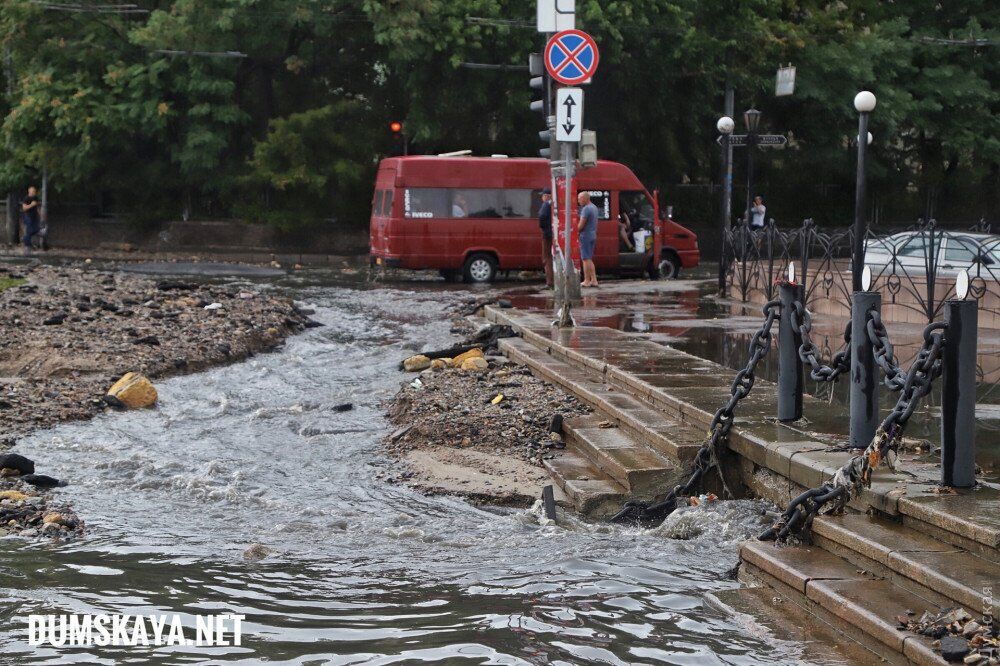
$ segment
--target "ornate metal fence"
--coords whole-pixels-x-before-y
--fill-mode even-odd
[[[942,229],[932,219],[901,230],[867,230],[865,241],[866,264],[871,270],[870,290],[882,292],[887,320],[926,323],[939,319],[946,299],[955,298],[956,278],[961,269],[967,270],[970,278],[968,297],[979,301],[980,327],[1000,330],[1000,234],[991,233],[990,225],[981,221],[967,231]],[[797,280],[805,286],[806,301],[810,309],[818,313],[848,316],[852,290],[851,253],[854,237],[852,229],[823,230],[808,219],[797,229],[780,229],[772,220],[761,230],[750,230],[744,223],[728,229],[724,237],[724,256],[728,259],[726,287],[728,296],[745,302],[766,303],[776,296],[775,282],[785,276],[789,261],[797,262]]]

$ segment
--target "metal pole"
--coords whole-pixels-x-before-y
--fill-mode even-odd
[[[978,305],[977,300],[965,300],[948,300],[945,304],[945,319],[948,324],[943,352],[943,381],[941,427],[941,486],[967,488],[975,485],[975,421]]]
[[[872,311],[880,312],[881,304],[881,294],[877,292],[855,291],[851,302],[852,318],[850,347],[851,351],[850,415],[849,434],[850,446],[864,450],[873,439],[879,424],[878,386],[879,380],[873,349],[868,337],[867,329],[868,313]]]
[[[793,324],[793,310],[795,301],[800,298],[801,290],[799,285],[783,280],[778,284],[778,293],[781,304],[778,337],[778,376],[777,399],[777,417],[779,421],[786,422],[799,420],[802,416],[804,383],[803,366],[798,350],[802,342],[800,333]]]
[[[752,201],[752,194],[754,171],[754,164],[753,155],[755,147],[756,133],[755,131],[748,132],[747,143],[747,189],[745,213],[746,224],[749,226],[752,220],[750,212]]]
[[[859,112],[859,128],[857,138],[857,146],[856,191],[853,230],[854,234],[852,260],[852,290],[859,293],[862,289],[862,274],[865,254],[864,249],[866,232],[865,217],[866,195],[866,158],[869,112]]]
[[[722,150],[722,196],[720,216],[721,247],[718,280],[719,295],[723,297],[727,296],[727,289],[726,278],[728,270],[730,249],[727,243],[727,234],[731,213],[733,163],[732,159],[733,151],[728,134],[724,134]],[[731,85],[727,80],[725,95],[725,116],[732,118],[734,114],[734,91]]]
[[[572,221],[571,208],[573,173],[573,161],[572,147],[571,143],[563,143],[565,204],[564,217],[565,222],[563,255],[563,278],[564,282],[562,306],[560,311],[559,326],[565,328],[574,326],[571,311],[571,305],[574,298],[579,298],[579,282],[572,261],[571,253]]]

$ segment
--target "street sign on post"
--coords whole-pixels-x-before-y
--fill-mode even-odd
[[[599,61],[599,53],[596,43],[590,35],[582,31],[573,29],[556,33],[547,43],[544,54],[546,68],[552,78],[560,83],[571,86],[583,83],[592,77],[596,71]]]
[[[778,146],[787,144],[787,137],[783,135],[757,135],[755,141],[756,145],[761,146]],[[748,135],[739,135],[735,134],[728,137],[729,145],[733,147],[742,147],[747,145],[748,141]],[[721,136],[716,138],[719,145],[723,145],[723,137]]]
[[[537,0],[537,31],[541,33],[552,33],[575,28],[575,0]]]
[[[583,101],[583,91],[579,88],[562,88],[557,90],[557,100],[556,137],[558,142],[579,142],[582,135]]]
[[[789,96],[794,93],[796,70],[794,66],[789,65],[788,67],[778,68],[776,76],[775,96]]]

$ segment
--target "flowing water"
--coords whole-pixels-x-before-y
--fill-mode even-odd
[[[447,306],[461,292],[427,284],[367,285],[335,278],[271,286],[312,305],[324,326],[290,339],[284,349],[224,368],[159,382],[161,400],[158,409],[115,414],[39,432],[21,441],[16,450],[37,460],[41,471],[71,482],[58,492],[89,524],[85,538],[57,545],[0,539],[0,663],[413,663],[429,661],[478,664],[561,663],[787,664],[801,659],[800,645],[755,632],[703,605],[704,593],[739,586],[728,574],[737,561],[738,542],[760,529],[759,504],[743,500],[677,513],[662,527],[649,531],[588,524],[567,517],[561,526],[547,525],[536,510],[482,508],[448,497],[430,497],[374,479],[380,438],[388,431],[381,405],[399,386],[398,359],[413,348],[449,344]],[[197,614],[245,614],[242,646],[209,648],[29,647],[25,619],[31,613],[179,614],[190,629]],[[256,541],[275,551],[260,562],[246,562],[243,552]],[[336,412],[334,405],[353,401],[354,411]]]

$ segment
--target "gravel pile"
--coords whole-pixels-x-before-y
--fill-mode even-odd
[[[433,370],[411,375],[388,406],[388,417],[398,429],[385,440],[385,450],[392,458],[403,458],[408,451],[424,447],[450,446],[459,449],[472,449],[519,458],[539,466],[552,448],[562,448],[561,437],[549,433],[553,415],[560,414],[566,417],[589,413],[590,409],[571,396],[532,376],[528,370],[501,357],[488,357],[489,369],[478,372],[455,369]]]
[[[978,621],[962,608],[952,608],[936,613],[924,612],[919,618],[909,612],[896,618],[900,629],[908,630],[934,639],[934,646],[947,662],[995,666],[1000,663],[1000,627],[995,620],[987,621]]]
[[[250,291],[172,281],[157,281],[126,274],[57,267],[0,266],[0,311],[0,437],[20,434],[61,421],[85,419],[108,408],[101,398],[111,384],[127,372],[138,372],[152,378],[185,373],[239,360],[280,345],[284,338],[308,325],[308,319],[289,301]]]

